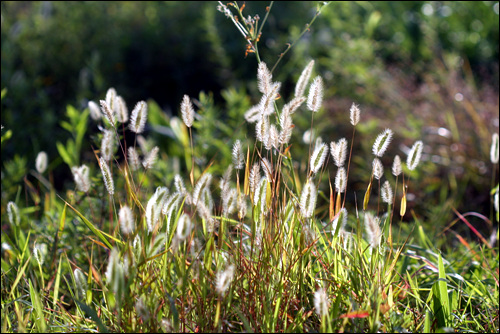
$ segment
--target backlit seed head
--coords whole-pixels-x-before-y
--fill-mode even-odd
[[[93,101],[89,101],[88,103],[88,107],[90,112],[90,116],[94,121],[98,121],[102,116],[101,109],[100,111],[98,104]]]
[[[148,202],[146,209],[146,220],[148,228],[148,233],[152,233],[160,219],[160,215],[167,200],[169,191],[168,192],[168,188],[159,186]]]
[[[394,161],[392,167],[392,174],[395,176],[399,176],[402,172],[402,167],[401,160],[398,154],[394,157]]]
[[[308,181],[304,186],[302,190],[300,204],[301,213],[304,218],[309,218],[313,216],[316,205],[317,194],[317,190],[312,180],[308,180]]]
[[[20,219],[19,210],[17,206],[14,202],[10,201],[7,205],[7,210],[9,223],[14,226],[18,226],[20,222]]]
[[[101,158],[100,162],[100,166],[106,188],[109,194],[112,195],[114,194],[114,184],[113,180],[112,175],[106,162],[105,159]]]
[[[43,174],[47,168],[48,162],[48,157],[46,152],[42,151],[37,155],[36,162],[36,169],[38,173]]]
[[[181,112],[182,118],[186,126],[190,128],[192,126],[194,119],[194,109],[191,101],[188,95],[184,95],[183,98],[181,105]]]
[[[391,187],[389,181],[386,180],[383,185],[382,188],[381,193],[382,201],[386,203],[391,204],[393,200],[393,192]]]
[[[383,176],[383,171],[384,173],[382,162],[377,158],[376,157],[373,161],[372,165],[373,169],[373,173],[374,177],[378,180]]]
[[[337,167],[341,167],[344,165],[347,155],[347,141],[344,137],[337,142],[338,143],[332,142],[331,141],[330,147],[330,151],[332,156],[334,160],[334,162]]]
[[[371,246],[371,247],[375,248],[379,246],[381,239],[382,233],[380,227],[380,220],[378,217],[374,217],[371,213],[367,212],[366,211],[364,222],[366,231],[368,236],[368,240]]]
[[[315,310],[319,317],[322,317],[327,315],[329,310],[329,299],[325,289],[321,288],[315,292],[314,297],[314,304]]]
[[[102,112],[107,120],[111,125],[114,129],[116,121],[114,112],[113,111],[113,110],[105,100],[100,100],[100,104]]]
[[[191,231],[192,227],[191,219],[186,213],[182,214],[178,221],[177,225],[176,234],[177,238],[181,241],[186,239]]]
[[[126,103],[122,97],[120,96],[116,96],[113,108],[114,112],[116,116],[116,119],[118,122],[125,123],[127,122],[129,118],[129,114],[128,109]]]
[[[255,105],[253,106],[245,112],[244,116],[248,123],[254,123],[258,121],[261,118],[260,105]]]
[[[202,193],[204,189],[209,187],[212,180],[212,175],[209,173],[204,173],[200,178],[196,184],[194,189],[193,192],[192,198],[193,204],[197,205],[197,204],[201,198]]]
[[[232,281],[234,276],[234,272],[235,268],[234,265],[229,265],[224,271],[220,271],[217,273],[216,280],[216,289],[217,293],[221,296],[225,295]]]
[[[159,147],[157,146],[155,146],[145,157],[142,164],[146,170],[152,168],[156,162],[158,157]]]
[[[129,147],[128,150],[128,162],[131,170],[136,171],[134,170],[138,170],[141,165],[140,159],[136,149],[133,147]]]
[[[332,235],[336,234],[338,228],[338,233],[337,235],[342,235],[344,231],[345,226],[347,222],[348,216],[347,210],[344,208],[342,208],[335,218],[332,223]]]
[[[265,62],[261,62],[258,66],[257,81],[258,79],[258,87],[259,91],[263,94],[269,94],[272,88],[272,75],[267,66]]]
[[[408,155],[407,162],[407,166],[410,171],[415,169],[418,165],[420,161],[423,148],[423,142],[421,141],[417,141],[413,146]]]
[[[494,164],[498,163],[499,159],[499,149],[500,151],[499,144],[499,135],[496,133],[495,132],[492,136],[492,141],[490,153],[490,158],[492,163]]]
[[[312,155],[311,156],[310,161],[311,171],[316,174],[321,168],[328,154],[328,147],[326,144],[322,143],[316,147]]]
[[[382,157],[391,141],[393,136],[393,131],[390,129],[386,129],[386,130],[377,136],[372,149],[373,154],[378,157]]]
[[[75,280],[77,294],[79,299],[83,299],[86,294],[87,286],[87,281],[85,276],[82,271],[78,268],[75,268],[74,272],[73,272]]]
[[[108,162],[111,160],[114,153],[115,146],[114,141],[114,131],[112,130],[104,130],[103,139],[102,137],[101,146],[101,155],[104,160]]]
[[[40,265],[40,266],[43,265],[44,261],[45,258],[48,252],[48,249],[47,244],[43,243],[38,243],[34,246],[33,253],[33,254],[35,258]]]
[[[129,127],[131,131],[136,133],[137,134],[143,133],[147,119],[148,109],[147,104],[145,101],[141,101],[136,104],[131,114]]]
[[[314,112],[318,112],[322,105],[323,99],[323,81],[321,77],[317,76],[313,81],[313,82],[310,87],[307,101],[307,105],[308,109]]]
[[[360,117],[360,111],[359,106],[353,103],[350,109],[350,120],[352,125],[355,126],[359,123]]]
[[[256,187],[260,184],[261,175],[260,174],[260,165],[257,163],[254,163],[250,172],[249,180],[250,186],[250,191],[253,195],[256,191]],[[253,202],[254,205],[257,203]]]
[[[335,184],[336,190],[338,193],[342,193],[345,192],[347,184],[347,176],[346,171],[344,167],[342,167],[338,169],[335,180]]]
[[[120,209],[119,214],[119,221],[122,233],[125,235],[129,235],[133,233],[135,229],[135,222],[133,214],[131,209],[127,206],[124,206]]]
[[[235,212],[237,208],[237,190],[234,188],[230,190],[223,196],[222,201],[223,215],[227,215],[231,214]]]
[[[304,69],[299,78],[296,85],[295,90],[295,97],[299,98],[304,96],[305,90],[308,83],[309,82],[314,64],[314,60],[313,60],[308,63],[308,64]]]
[[[116,90],[112,87],[110,88],[109,88],[106,94],[105,101],[111,110],[114,111],[115,109],[115,100],[117,96],[117,94]]]
[[[272,165],[267,158],[262,158],[261,163],[262,169],[264,172],[267,178],[270,182],[273,180],[273,167]]]
[[[239,170],[243,168],[244,166],[244,157],[241,145],[241,142],[242,141],[238,140],[233,144],[232,158],[234,166],[235,169]]]
[[[89,176],[89,168],[85,165],[81,165],[83,166],[77,167],[76,166],[71,168],[75,183],[77,187],[77,190],[84,192],[88,192],[91,186]]]

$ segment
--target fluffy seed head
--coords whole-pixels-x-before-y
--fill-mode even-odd
[[[183,213],[179,219],[177,225],[176,235],[179,240],[185,240],[188,236],[191,231],[192,225],[190,217],[187,214]]]
[[[360,111],[359,106],[353,103],[350,109],[350,120],[352,125],[355,126],[359,123],[360,117]]]
[[[157,147],[156,145],[145,157],[143,161],[143,165],[146,170],[152,168],[155,163],[156,163],[158,155],[159,149],[158,145]]]
[[[128,150],[128,162],[131,170],[136,171],[134,170],[138,170],[141,164],[140,160],[139,155],[134,147],[129,147]]]
[[[347,156],[347,141],[345,138],[341,138],[337,143],[333,142],[331,142],[330,147],[330,151],[333,158],[336,166],[341,168],[344,164]]]
[[[115,113],[117,121],[122,123],[126,123],[128,120],[129,115],[128,110],[128,109],[124,100],[121,96],[116,96],[114,104],[113,109]]]
[[[316,188],[312,180],[308,180],[303,189],[302,189],[300,205],[301,213],[304,218],[309,218],[313,216],[314,212],[316,206],[317,192]]]
[[[81,165],[83,166],[77,167],[76,166],[71,168],[75,183],[77,187],[77,190],[84,192],[88,192],[91,186],[89,178],[89,168],[85,165]]]
[[[242,141],[238,140],[234,143],[233,147],[232,156],[234,167],[235,169],[239,170],[243,168],[244,166],[244,157],[241,145],[241,142]]]
[[[269,134],[269,126],[270,128],[268,117],[261,117],[258,121],[256,125],[256,137],[258,141],[263,143],[266,144],[268,140]]]
[[[336,235],[341,235],[347,222],[348,216],[347,210],[344,208],[342,208],[335,218],[332,223],[332,235],[335,236],[338,228],[338,234]]]
[[[281,130],[279,133],[278,140],[279,144],[285,144],[289,142],[292,134],[293,126],[291,115],[288,111],[283,110],[283,111],[280,116],[280,122]]]
[[[266,149],[271,150],[272,148],[279,149],[279,133],[276,126],[274,124],[270,126],[269,131],[267,142],[265,143]]]
[[[105,100],[100,100],[101,110],[105,117],[111,125],[113,127],[115,127],[115,121],[116,123],[115,116],[115,115],[113,111],[109,105]]]
[[[264,94],[268,94],[270,92],[272,83],[272,75],[267,66],[264,62],[261,62],[258,66],[258,71],[257,75],[258,83],[258,88],[260,92]]]
[[[238,211],[238,215],[239,219],[244,219],[246,215],[247,211],[247,204],[245,198],[241,193],[239,197],[238,195],[237,205]]]
[[[244,116],[248,123],[254,123],[258,121],[261,118],[260,105],[255,105],[253,106],[245,112]]]
[[[146,125],[148,111],[147,104],[145,101],[141,101],[136,104],[131,114],[130,124],[129,127],[131,131],[137,133],[135,134],[139,134],[144,131],[145,123]]]
[[[335,182],[336,191],[340,193],[341,193],[345,192],[347,184],[347,178],[346,171],[344,167],[340,167],[342,168],[339,168],[336,175]]]
[[[401,160],[398,154],[394,157],[394,161],[392,167],[392,174],[395,176],[399,176],[402,172],[402,167]]]
[[[151,233],[154,229],[159,221],[160,215],[167,200],[169,191],[168,192],[168,188],[159,186],[148,202],[146,209],[146,220],[148,228],[148,232]]]
[[[39,244],[36,244],[33,250],[33,253],[35,258],[40,265],[43,265],[45,257],[47,253],[47,244],[43,243]]]
[[[389,181],[386,180],[383,185],[382,187],[381,194],[383,202],[390,204],[392,203],[393,199],[393,192],[391,187]]]
[[[373,154],[378,157],[382,157],[391,141],[393,136],[393,131],[390,129],[385,129],[384,132],[378,135],[374,143],[372,150]]]
[[[377,248],[380,243],[382,234],[380,227],[380,221],[378,217],[374,217],[371,213],[367,212],[365,214],[365,229],[367,233],[369,242],[371,246],[371,247],[375,248],[376,246]]]
[[[114,131],[112,130],[104,130],[103,139],[102,137],[101,146],[101,154],[104,160],[108,162],[111,160],[113,155],[115,146],[114,141]]]
[[[310,161],[311,171],[316,174],[319,171],[323,164],[328,154],[328,147],[326,144],[322,143],[316,147],[312,155],[311,156]]]
[[[80,269],[76,268],[73,273],[74,275],[77,291],[77,293],[81,299],[86,295],[87,285],[87,281],[84,274],[83,273]]]
[[[234,213],[237,207],[237,190],[233,188],[227,192],[222,199],[222,209],[223,215],[228,215]]]
[[[93,120],[97,121],[102,118],[102,114],[100,110],[98,104],[93,101],[89,101],[88,103],[88,107],[90,112],[90,116]]]
[[[249,180],[250,186],[250,192],[254,194],[255,194],[256,190],[256,188],[260,183],[261,176],[260,173],[260,165],[257,163],[254,163],[250,172]],[[257,203],[253,202],[254,205]]]
[[[490,158],[492,163],[494,164],[498,163],[499,159],[499,149],[500,151],[499,144],[499,135],[496,133],[495,132],[492,136],[492,143],[490,153]]]
[[[274,113],[275,109],[274,108],[274,102],[276,99],[278,95],[279,90],[282,84],[278,82],[271,85],[269,93],[264,94],[261,99],[259,103],[260,112],[262,116],[268,116]]]
[[[48,162],[48,156],[46,152],[42,151],[37,155],[36,162],[36,169],[38,173],[43,174],[47,168]]]
[[[112,176],[108,166],[104,158],[101,158],[100,162],[100,166],[106,188],[109,194],[112,195],[114,194],[114,184]]]
[[[292,114],[306,101],[306,97],[302,96],[298,96],[293,99],[288,103],[283,106],[282,114],[283,113],[287,113]]]
[[[190,128],[192,126],[194,119],[194,109],[191,101],[188,95],[184,95],[181,105],[181,110],[182,118],[186,126]]]
[[[119,212],[119,221],[122,233],[125,235],[129,235],[132,234],[135,229],[135,223],[133,214],[131,209],[127,206],[122,206]]]
[[[187,193],[187,191],[185,187],[184,182],[182,178],[179,174],[176,174],[174,178],[174,185],[178,193],[183,194]]]
[[[201,197],[202,192],[205,188],[209,187],[212,179],[212,175],[209,173],[204,173],[198,181],[195,186],[195,187],[193,191],[192,199],[194,204],[197,205]]]
[[[216,289],[217,293],[221,296],[224,296],[228,289],[232,281],[234,274],[234,269],[235,269],[234,265],[229,265],[224,271],[220,271],[217,273],[216,280]]]
[[[323,82],[321,77],[317,76],[313,81],[313,82],[310,87],[307,101],[307,105],[308,109],[314,112],[318,112],[321,107],[323,100]]]
[[[321,317],[325,316],[328,314],[329,306],[329,299],[327,295],[326,290],[322,288],[321,288],[315,292],[314,297],[314,305],[316,313]]]
[[[262,158],[261,163],[262,168],[267,178],[270,182],[273,180],[273,167],[272,165],[267,158]]]
[[[373,161],[372,165],[373,169],[373,173],[374,177],[378,180],[383,176],[383,171],[384,173],[382,162],[377,158],[376,157]]]
[[[420,161],[423,148],[423,142],[421,141],[417,141],[413,146],[408,155],[407,160],[407,166],[410,171],[414,170],[416,168]]]
[[[314,60],[313,60],[308,63],[308,64],[304,69],[299,78],[296,85],[295,90],[295,97],[300,97],[304,96],[305,90],[308,83],[309,82],[314,64]]]
[[[115,105],[114,105],[117,94],[116,90],[112,87],[108,89],[106,94],[105,101],[111,110],[114,111],[115,109]]]
[[[20,219],[19,210],[17,206],[14,202],[10,201],[7,205],[7,210],[9,223],[14,226],[18,226],[20,222]]]

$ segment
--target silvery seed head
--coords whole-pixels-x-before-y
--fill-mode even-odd
[[[48,162],[48,157],[46,152],[42,151],[37,155],[36,162],[36,171],[37,169],[38,173],[43,174],[47,168]]]
[[[421,141],[417,141],[413,146],[408,155],[407,162],[407,166],[410,171],[415,169],[419,163],[420,161],[423,148],[423,142]]]
[[[321,77],[317,76],[313,81],[313,82],[310,87],[307,101],[307,105],[308,109],[314,112],[318,112],[322,105],[323,99],[323,81]]]

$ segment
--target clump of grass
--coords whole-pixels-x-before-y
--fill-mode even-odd
[[[147,103],[138,102],[128,121],[126,105],[112,88],[100,103],[103,117],[92,117],[104,130],[94,163],[72,168],[76,190],[59,201],[49,199],[54,190],[49,190],[46,210],[57,214],[50,220],[53,234],[45,235],[29,221],[30,210],[20,210],[13,201],[7,205],[10,226],[2,262],[2,281],[3,325],[4,331],[48,330],[103,331],[277,332],[332,331],[425,331],[446,329],[494,331],[498,317],[498,255],[493,248],[481,248],[461,240],[470,252],[460,254],[462,261],[474,258],[475,263],[459,264],[446,260],[434,246],[417,219],[409,230],[402,225],[398,234],[393,233],[394,201],[401,200],[401,217],[412,170],[418,167],[424,143],[418,140],[410,151],[404,169],[399,156],[395,156],[391,174],[386,173],[381,159],[397,130],[384,130],[374,141],[372,170],[367,171],[367,188],[363,202],[346,202],[347,193],[360,194],[348,184],[350,162],[354,154],[355,127],[363,120],[360,107],[353,103],[349,111],[353,135],[350,143],[344,138],[328,137],[329,145],[313,132],[314,115],[322,112],[323,84],[319,75],[311,81],[314,61],[307,63],[287,104],[279,92],[281,83],[272,81],[272,72],[260,58],[257,45],[261,29],[256,18],[245,18],[237,4],[231,3],[241,17],[238,21],[228,7],[221,4],[221,8],[245,36],[258,61],[257,84],[262,96],[255,99],[260,101],[246,112],[245,119],[256,127],[255,136],[240,137],[230,144],[233,165],[217,167],[226,171],[218,181],[212,164],[195,166],[194,145],[197,129],[203,127],[203,118],[195,119],[195,110],[187,94],[179,105],[183,122],[176,123],[181,134],[189,132],[190,159],[186,159],[186,171],[169,179],[155,177],[156,164],[163,156],[160,147],[140,148],[146,154],[141,164],[137,150],[138,134],[147,133]],[[295,157],[291,133],[300,131],[293,123],[293,114],[311,113],[309,157]],[[22,226],[33,226],[37,238],[51,240],[53,261],[42,261],[41,248],[33,247]],[[73,243],[72,259],[60,245],[68,228],[82,234],[90,241],[81,246]],[[125,134],[127,121],[129,131],[136,134],[134,143],[128,143]],[[372,183],[378,183],[379,194],[372,196]],[[329,174],[330,167],[337,170],[334,179]],[[386,211],[379,206],[381,201],[387,205]],[[397,188],[400,175],[404,183]],[[69,216],[79,222],[68,223]]]

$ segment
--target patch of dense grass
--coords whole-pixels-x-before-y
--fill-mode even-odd
[[[136,331],[243,332],[301,332],[308,331],[395,332],[466,331],[499,332],[498,232],[489,212],[458,213],[456,223],[464,224],[480,241],[474,242],[451,229],[436,230],[408,205],[408,199],[429,167],[421,162],[427,144],[424,137],[412,142],[405,156],[393,155],[390,149],[403,136],[398,128],[376,128],[366,124],[362,106],[352,103],[341,126],[349,136],[318,135],[324,104],[324,82],[321,75],[314,75],[315,61],[308,62],[290,93],[282,93],[281,85],[259,55],[258,42],[267,17],[243,17],[238,6],[220,8],[247,37],[247,51],[258,59],[257,76],[257,97],[240,99],[241,92],[226,90],[227,112],[221,113],[209,95],[202,93],[196,100],[186,95],[179,103],[180,117],[169,117],[152,101],[139,101],[130,113],[114,88],[82,111],[69,107],[61,126],[72,135],[66,142],[57,142],[58,158],[71,171],[75,181],[62,193],[55,190],[50,158],[41,153],[23,188],[19,187],[15,197],[2,199],[2,332]],[[488,241],[470,222],[478,218],[494,231]],[[498,136],[493,136],[490,157],[494,170],[498,171]],[[491,191],[498,223],[498,186]],[[90,138],[92,155],[82,146],[84,137]],[[365,171],[351,172],[353,164],[366,165]],[[358,150],[360,144],[370,147],[370,156]],[[499,183],[497,173],[492,173],[492,185]],[[238,119],[231,119],[243,108],[246,112]],[[2,145],[10,139],[2,132]],[[307,119],[306,125],[294,120]]]

